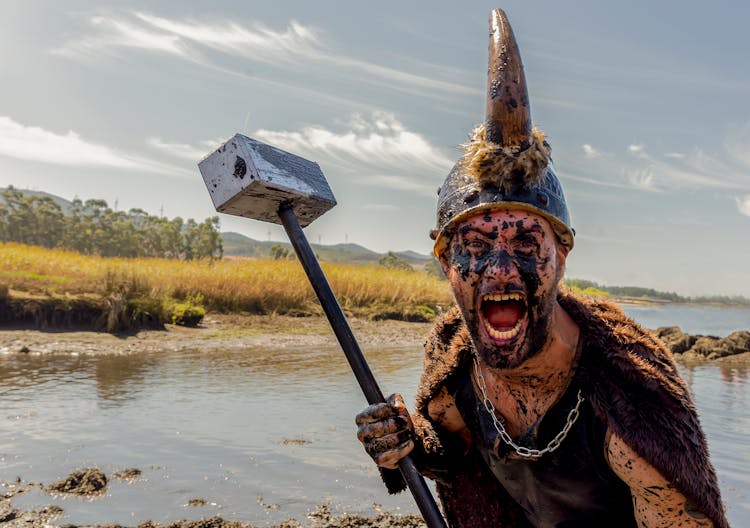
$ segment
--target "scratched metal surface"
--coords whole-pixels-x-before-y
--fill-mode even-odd
[[[214,205],[218,212],[274,223],[280,223],[277,213],[280,203],[291,202],[300,223],[304,227],[336,205],[334,196],[318,164],[291,153],[240,134],[236,134],[198,163],[198,167]]]

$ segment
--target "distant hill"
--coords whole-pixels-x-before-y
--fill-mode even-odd
[[[376,263],[384,255],[353,243],[342,243],[333,245],[311,244],[313,250],[320,260],[330,262],[363,263]],[[279,245],[293,251],[290,242],[268,241],[259,241],[235,232],[222,232],[224,255],[231,256],[268,256],[271,246]],[[412,251],[393,252],[399,257],[413,265],[420,266],[430,261],[432,257]]]
[[[42,191],[15,188],[26,196],[34,196],[40,198],[49,197],[62,209],[63,213],[68,214],[73,203],[61,197]],[[0,194],[0,203],[4,203],[4,199]],[[0,193],[6,190],[8,188],[0,188]]]

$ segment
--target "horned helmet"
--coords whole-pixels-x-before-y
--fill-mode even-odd
[[[454,166],[438,191],[437,227],[429,233],[435,242],[434,251],[438,257],[447,247],[456,226],[469,217],[501,208],[521,209],[541,215],[549,221],[561,244],[569,248],[574,245],[574,234],[561,184],[552,167],[551,150],[543,132],[532,127],[527,87],[519,50],[512,30],[505,14],[501,9],[494,9],[490,15],[489,59],[485,121],[475,128],[469,141],[463,145],[463,155]]]

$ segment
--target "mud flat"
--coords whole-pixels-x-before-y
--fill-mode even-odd
[[[86,354],[125,354],[143,352],[194,350],[237,350],[251,348],[274,348],[336,346],[337,342],[327,320],[321,316],[297,317],[268,315],[210,314],[197,329],[167,324],[165,330],[143,330],[128,334],[115,335],[103,332],[83,331],[48,331],[0,328],[0,353],[40,354],[51,353]],[[677,359],[686,363],[722,362],[750,362],[750,331],[737,331],[723,338],[719,337],[686,334],[677,327],[662,327],[653,331],[672,351]],[[349,321],[362,347],[421,346],[433,324],[390,320],[375,321],[353,318]]]
[[[81,331],[45,331],[22,329],[0,328],[0,353],[57,353],[122,354],[153,351],[175,351],[191,349],[212,350],[234,350],[252,347],[273,348],[325,346],[337,343],[327,320],[322,317],[305,317],[210,314],[204,319],[203,324],[196,328],[167,325],[165,330],[143,330],[130,334],[115,335],[103,332]],[[403,346],[422,345],[432,324],[390,320],[376,321],[354,318],[349,321],[362,347]]]
[[[93,497],[101,493],[102,478],[106,485],[106,476],[98,469],[90,468],[74,472],[64,481],[46,486],[40,483],[23,484],[19,481],[2,483],[5,492],[0,495],[0,525],[9,528],[46,528],[54,526],[89,528],[115,528],[121,525],[103,524],[82,525],[58,524],[57,521],[64,511],[61,507],[53,505],[44,507],[35,511],[24,511],[14,508],[11,501],[15,497],[36,488],[52,493],[73,493],[79,495],[89,495]],[[329,504],[321,504],[313,511],[308,513],[305,520],[288,519],[270,527],[273,528],[422,528],[426,526],[421,517],[412,514],[404,515],[382,512],[374,516],[366,516],[355,514],[333,515]],[[221,517],[211,517],[197,520],[178,520],[161,524],[149,520],[138,524],[137,528],[254,528],[260,525],[230,520],[226,520]],[[124,478],[115,474],[113,478]]]

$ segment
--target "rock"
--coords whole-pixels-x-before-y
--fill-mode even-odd
[[[727,342],[728,346],[738,351],[734,353],[739,353],[743,352],[750,351],[750,331],[737,331],[730,334],[725,338],[725,342]]]
[[[107,485],[107,477],[99,468],[87,468],[71,473],[65,480],[49,485],[47,491],[70,493],[80,495],[96,495],[104,492]]]
[[[711,360],[739,354],[750,351],[750,331],[736,331],[724,338],[715,336],[691,335],[682,332],[678,326],[658,327],[653,333],[675,354],[686,354],[686,357]]]
[[[134,468],[128,468],[121,471],[117,472],[113,474],[113,478],[124,480],[133,480],[139,477],[142,473],[140,469]]]
[[[719,353],[721,350],[721,338],[713,336],[698,336],[696,341],[689,351],[690,352],[706,358],[707,359],[714,359],[720,357]]]
[[[672,326],[670,327],[660,327],[654,332],[674,354],[681,354],[692,348],[698,338],[682,332],[680,328],[676,326]]]
[[[2,501],[0,504],[0,522],[3,523],[11,521],[16,518],[17,514],[16,510],[11,507],[10,502]]]

